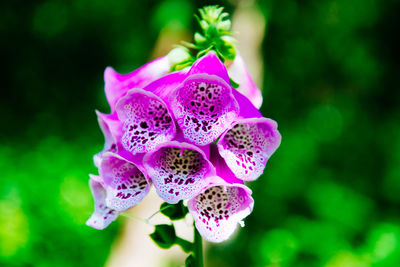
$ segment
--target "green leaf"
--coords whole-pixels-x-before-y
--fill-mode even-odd
[[[172,220],[179,220],[185,217],[188,212],[188,208],[183,204],[183,199],[176,204],[169,204],[165,202],[161,204],[160,209],[162,214],[163,214]]]
[[[160,247],[164,249],[167,249],[174,245],[177,238],[175,232],[174,226],[172,225],[161,224],[155,226],[155,230],[150,236],[155,243]]]
[[[185,267],[195,267],[195,259],[193,255],[194,254],[190,254],[186,259],[185,262]]]
[[[177,237],[176,244],[180,246],[184,252],[189,253],[189,252],[193,252],[194,250],[194,245],[193,243],[179,237]]]

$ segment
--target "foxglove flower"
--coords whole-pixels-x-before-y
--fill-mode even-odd
[[[251,119],[241,119],[234,123],[230,129],[223,134],[218,142],[218,147],[220,155],[224,158],[227,164],[238,179],[249,181],[257,179],[263,172],[268,159],[280,144],[281,138],[277,128],[276,122],[270,119],[262,118],[255,118]]]
[[[102,179],[98,176],[90,175],[89,185],[94,199],[94,212],[91,216],[86,223],[89,226],[101,230],[105,228],[118,217],[118,212],[110,208],[106,204],[106,192],[102,184]]]
[[[255,202],[251,196],[251,189],[240,183],[236,183],[230,184],[218,177],[213,177],[214,181],[209,184],[196,196],[188,201],[188,208],[195,221],[196,228],[205,239],[211,242],[221,242],[226,240],[230,237],[237,227],[238,224],[251,213]]]
[[[211,163],[208,161],[204,152],[195,146],[187,143],[172,142],[168,142],[159,146],[156,151],[149,153],[145,156],[144,163],[153,182],[159,196],[169,203],[174,204],[181,200],[189,199],[195,196],[207,183],[209,177],[215,175],[215,170]]]
[[[261,103],[261,93],[252,81],[240,57],[234,62],[229,71],[213,51],[198,59],[190,68],[167,73],[166,68],[168,64],[165,58],[158,59],[127,75],[121,75],[108,68],[105,77],[107,99],[111,108],[111,114],[97,113],[99,124],[105,137],[105,145],[103,151],[94,156],[94,160],[100,175],[91,177],[91,185],[97,189],[94,194],[96,205],[94,215],[88,220],[88,225],[101,229],[108,225],[121,212],[138,204],[147,193],[152,183],[160,197],[166,202],[174,204],[182,200],[188,200],[188,208],[194,219],[196,227],[202,236],[212,242],[220,242],[229,238],[239,224],[253,209],[254,201],[251,196],[251,190],[242,183],[257,179],[262,173],[268,160],[280,144],[281,138],[274,121],[263,117],[257,108]],[[241,83],[237,91],[232,87],[230,77],[233,73]],[[112,216],[105,218],[104,213],[112,212]],[[96,219],[97,224],[93,223],[94,219],[102,217],[102,221]]]
[[[102,157],[99,168],[99,171],[103,186],[106,192],[106,196],[105,200],[107,207],[117,211],[123,211],[136,205],[146,196],[150,189],[150,183],[144,170],[141,170],[139,166],[115,154],[107,152],[102,155]]]
[[[176,130],[175,124],[169,111],[165,103],[158,97],[152,93],[145,91],[142,89],[131,89],[118,102],[116,106],[116,110],[118,117],[123,123],[123,133],[121,141],[125,150],[129,151],[133,154],[149,152],[149,151],[154,150],[157,145],[170,140],[175,137]]]

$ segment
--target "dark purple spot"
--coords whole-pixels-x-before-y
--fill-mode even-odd
[[[141,128],[146,129],[148,128],[147,122],[141,122],[140,125]]]

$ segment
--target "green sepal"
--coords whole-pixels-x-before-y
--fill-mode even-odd
[[[189,42],[183,41],[181,41],[182,45],[186,46],[187,48],[194,49],[200,49],[199,46],[198,46],[195,44]]]
[[[215,51],[217,55],[224,64],[225,61],[225,56],[221,53],[219,49],[215,49]]]
[[[232,78],[228,78],[230,79],[230,84],[233,88],[237,89],[239,86],[239,84],[235,82]]]
[[[178,71],[186,68],[187,67],[191,66],[193,64],[194,60],[187,60],[189,61],[185,61],[174,65],[172,65],[170,70],[171,72],[176,71]]]
[[[174,220],[178,220],[182,219],[186,216],[188,212],[188,208],[183,204],[183,199],[176,204],[169,204],[165,202],[161,204],[160,209],[162,214],[168,217],[169,219]]]
[[[225,58],[232,60],[234,60],[234,59],[236,55],[236,51],[235,44],[236,40],[232,37],[227,35],[223,35],[225,36],[221,36],[220,40],[221,40],[220,44],[221,44],[218,48],[220,52],[224,55]]]
[[[213,46],[209,46],[209,47],[205,49],[198,52],[196,56],[198,58],[200,58],[208,53],[213,50],[214,47]]]
[[[155,231],[151,234],[150,235],[151,238],[160,248],[167,249],[174,245],[177,239],[175,232],[174,226],[165,224],[155,225]]]

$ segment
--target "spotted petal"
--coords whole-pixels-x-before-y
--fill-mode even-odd
[[[104,188],[101,183],[101,178],[94,175],[90,175],[91,179],[90,178],[89,184],[94,200],[94,212],[91,217],[87,220],[86,224],[91,227],[97,229],[101,230],[105,228],[118,217],[118,212],[106,206],[106,192]]]
[[[251,190],[242,184],[229,184],[215,176],[215,182],[211,183],[201,191],[202,192],[188,202],[188,208],[195,221],[195,225],[202,237],[211,242],[221,242],[227,240],[234,232],[239,222],[240,222],[252,212],[254,201],[251,195]]]
[[[225,133],[218,142],[218,147],[220,155],[224,158],[227,164],[235,175],[240,179],[249,181],[257,179],[263,172],[268,159],[280,145],[281,140],[281,136],[277,129],[277,125],[275,121],[265,118],[257,118],[253,119],[246,119],[240,120],[234,124],[232,128]]]
[[[129,89],[136,88],[142,88],[151,82],[161,77],[169,72],[170,68],[170,63],[167,57],[162,57],[157,59],[150,62],[136,70],[128,74],[121,74],[117,73],[114,69],[110,67],[106,68],[104,75],[105,85],[105,94],[111,108],[112,113],[113,112],[116,104],[119,99],[126,94]]]
[[[198,145],[206,145],[216,140],[231,124],[237,117],[239,113],[239,109],[238,104],[232,94],[231,87],[222,79],[217,76],[205,74],[193,74],[186,79],[172,94],[170,98],[171,103],[171,107],[185,138],[190,141]]]
[[[190,144],[173,141],[159,146],[156,151],[146,154],[143,161],[146,169],[153,182],[159,196],[165,201],[169,203],[174,204],[183,199],[188,199],[194,197],[208,182],[208,177],[215,175],[215,170],[211,164],[206,158],[205,153],[195,146]]]
[[[117,211],[123,211],[137,205],[148,193],[150,189],[150,184],[144,172],[137,167],[139,166],[115,154],[108,152],[103,154],[99,170],[100,175],[104,182],[104,186],[106,191],[106,204],[108,207]]]
[[[230,76],[235,82],[239,84],[238,91],[244,95],[253,103],[256,108],[260,108],[262,103],[262,95],[260,90],[254,83],[251,77],[248,72],[247,68],[243,59],[240,54],[237,54],[231,66],[229,67],[228,72]]]
[[[144,153],[152,150],[158,145],[170,140],[175,136],[176,132],[175,124],[166,104],[158,97],[154,94],[141,89],[132,89],[122,98],[118,102],[116,108],[119,118],[123,123],[123,135],[121,141],[124,148],[134,154],[139,153]]]

